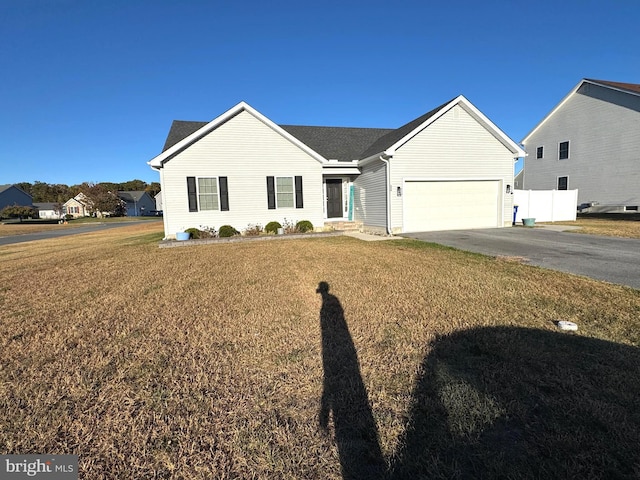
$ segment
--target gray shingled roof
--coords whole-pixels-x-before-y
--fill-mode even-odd
[[[361,153],[370,145],[382,136],[387,134],[393,130],[388,129],[368,128],[333,127],[299,126],[287,125],[279,125],[286,131],[327,159],[336,159],[342,161],[349,161],[360,158]]]
[[[164,146],[162,151],[166,150],[210,122],[202,122],[188,121],[174,120],[172,124]]]
[[[118,191],[117,194],[120,199],[130,203],[133,202],[138,202],[146,192],[147,191]]]
[[[397,129],[367,128],[337,127],[280,125],[284,130],[327,159],[336,159],[342,161],[350,161],[356,159],[363,159],[387,149],[431,117],[451,101],[451,100]],[[185,121],[175,120],[172,124],[164,146],[163,152],[207,124],[208,122]]]
[[[40,210],[56,210],[57,206],[62,204],[61,203],[49,202],[34,202],[33,205],[36,208]]]

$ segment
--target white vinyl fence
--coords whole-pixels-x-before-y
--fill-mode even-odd
[[[521,223],[523,218],[535,218],[535,222],[576,221],[578,190],[514,190],[514,205],[518,205],[518,211],[516,217],[516,223]]]

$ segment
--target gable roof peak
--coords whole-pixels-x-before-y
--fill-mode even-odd
[[[626,83],[592,79],[588,78],[583,78],[559,103],[555,105],[551,111],[545,115],[541,121],[533,127],[533,128],[521,141],[522,144],[526,143],[533,134],[552,116],[586,83],[588,83],[606,88],[612,89],[633,95],[640,95],[640,84]]]
[[[511,151],[515,155],[519,157],[524,155],[524,151],[470,102],[465,96],[461,94],[382,137],[372,145],[362,154],[361,160],[368,160],[381,154],[393,155],[396,150],[405,143],[454,107],[454,106],[459,105],[488,130],[497,139]]]
[[[245,111],[295,145],[320,162],[324,160],[321,155],[310,148],[281,127],[243,101],[237,104],[222,114],[210,121],[205,123],[197,122],[179,122],[176,126],[181,126],[190,131],[186,135],[171,145],[170,142],[171,132],[165,143],[165,147],[162,152],[147,163],[154,169],[158,169],[162,168],[164,163],[183,150],[243,111]]]

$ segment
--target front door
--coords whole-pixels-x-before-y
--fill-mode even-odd
[[[342,179],[326,179],[327,205],[327,217],[332,218],[343,217],[342,204]]]

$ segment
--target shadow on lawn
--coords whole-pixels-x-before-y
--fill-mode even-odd
[[[324,390],[319,423],[326,429],[330,410],[333,414],[335,433],[344,478],[427,479],[448,478],[639,478],[640,471],[640,349],[566,333],[511,327],[476,328],[436,338],[423,362],[414,388],[404,434],[395,453],[388,460],[382,456],[377,429],[361,376],[356,352],[338,299],[328,293],[328,285],[323,281],[317,291],[323,295],[321,314],[324,378]]]
[[[329,285],[325,282],[320,282],[317,291],[322,297],[322,306],[320,312],[320,321],[322,340],[322,355],[324,374],[323,391],[319,416],[319,424],[324,431],[328,433],[329,414],[332,414],[336,440],[344,479],[380,479],[384,473],[385,465],[379,443],[378,431],[368,399],[367,393],[361,375],[357,354],[344,316],[344,312],[338,298],[329,293]]]

